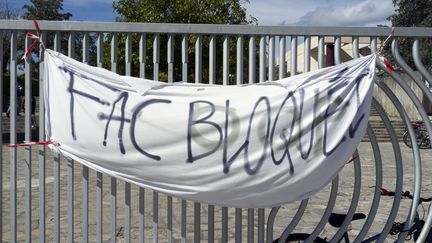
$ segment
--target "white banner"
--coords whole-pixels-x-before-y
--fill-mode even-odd
[[[91,168],[132,183],[182,198],[216,205],[248,208],[257,207],[269,207],[306,198],[317,192],[333,179],[352,155],[365,133],[370,109],[375,71],[375,55],[359,58],[340,65],[276,81],[250,85],[232,86],[179,83],[172,84],[122,76],[103,69],[89,66],[47,49],[45,54],[45,84],[46,130],[48,138],[58,144],[51,148]]]

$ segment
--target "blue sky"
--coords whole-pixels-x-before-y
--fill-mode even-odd
[[[260,25],[290,25],[313,26],[375,26],[378,24],[391,24],[384,19],[394,12],[394,8],[392,4],[392,0],[250,0],[251,3],[245,4],[249,14],[257,17]],[[73,14],[72,20],[81,21],[95,21],[110,22],[115,21],[116,14],[112,10],[112,0],[64,0],[64,10]],[[21,6],[29,2],[28,0],[8,0],[9,4],[20,11],[22,14]]]

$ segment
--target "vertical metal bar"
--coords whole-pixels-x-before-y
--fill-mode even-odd
[[[240,243],[242,242],[242,209],[240,208],[236,208],[235,211],[235,242]]]
[[[131,187],[130,183],[126,182],[125,183],[125,224],[124,235],[124,239],[126,243],[130,243],[130,239],[131,219]]]
[[[115,177],[111,177],[110,187],[111,207],[111,216],[110,214],[111,219],[110,223],[111,242],[114,243],[116,242],[117,226],[117,180]],[[117,33],[112,33],[111,44],[111,71],[116,73],[117,72],[118,50],[118,37]]]
[[[132,54],[132,35],[131,33],[127,33],[126,35],[125,48],[125,75],[127,76],[131,76],[131,72]]]
[[[258,241],[259,243],[263,243],[265,238],[265,228],[264,230],[265,225],[264,220],[265,222],[265,209],[263,208],[259,208],[258,211]]]
[[[103,228],[103,175],[101,172],[97,172],[96,193],[96,242],[101,243],[103,239],[102,240]]]
[[[139,242],[144,242],[145,238],[145,189],[140,187],[139,190]],[[140,78],[145,78],[145,74],[146,52],[146,34],[142,33],[140,37],[139,47],[139,51],[140,73]]]
[[[318,39],[318,68],[323,68],[325,67],[324,58],[324,38],[323,36],[319,36]]]
[[[83,238],[83,242],[88,242],[88,224],[89,226],[88,219],[88,211],[89,207],[88,206],[88,202],[89,174],[89,169],[87,166],[83,166],[82,169],[82,190],[83,204],[82,208],[83,214],[83,222],[82,226]]]
[[[153,78],[156,82],[157,81],[159,80],[159,69],[160,55],[159,57],[160,49],[160,37],[158,34],[154,34],[153,39]],[[158,193],[154,191],[153,194],[153,215],[152,230],[153,242],[156,243],[158,242],[158,202],[159,197]]]
[[[208,241],[209,243],[213,243],[214,241],[214,207],[216,206],[212,205],[208,205]]]
[[[229,36],[227,35],[225,35],[223,41],[223,85],[225,85],[229,84],[229,76],[230,78],[229,69]]]
[[[38,155],[39,163],[39,242],[45,242],[46,225],[45,208],[45,176],[46,172],[45,168],[46,156],[46,145],[39,145],[38,147],[39,151]],[[40,62],[39,63],[39,139],[45,139],[45,123],[44,96],[44,62],[44,51],[41,47],[39,57]],[[43,31],[40,35],[40,41],[44,43],[46,34]]]
[[[140,187],[139,190],[139,242],[144,242],[145,240],[145,189]]]
[[[83,199],[82,212],[83,221],[82,226],[83,238],[83,242],[88,242],[88,208],[89,210],[88,203],[88,197],[89,173],[89,169],[88,167],[83,165],[82,168],[82,195]],[[83,39],[83,46],[82,51],[83,51],[82,55],[84,64],[89,62],[89,34],[85,32]]]
[[[221,230],[221,242],[224,243],[228,242],[228,208],[226,207],[222,207],[222,218],[221,225],[222,223]]]
[[[209,50],[209,84],[214,84],[216,80],[216,37],[215,35],[211,35],[210,37]]]
[[[304,72],[308,72],[310,71],[310,67],[311,49],[311,37],[309,36],[305,36],[304,39]]]
[[[360,57],[359,52],[359,37],[357,36],[353,36],[352,43],[352,50],[353,56],[354,58],[358,58]]]
[[[248,77],[249,81],[249,84],[255,83],[256,79],[256,49],[255,36],[250,36],[249,41],[249,67],[248,71],[249,71]]]
[[[279,79],[281,79],[285,77],[286,73],[286,40],[285,36],[279,36]]]
[[[31,169],[32,160],[31,151],[31,146],[25,148],[25,166],[24,170],[25,176],[25,242],[31,243],[31,220],[32,216],[31,211],[31,176],[32,178]],[[32,95],[31,78],[31,54],[25,61],[25,100],[25,141],[31,141],[31,99]],[[25,39],[25,50],[28,50],[31,44],[31,39],[27,37]]]
[[[159,196],[157,192],[154,191],[153,194],[153,220],[152,227],[153,243],[157,243],[158,241],[158,200]]]
[[[83,57],[83,63],[84,63],[88,64],[89,62],[89,33],[84,33],[83,40],[83,45],[82,43],[83,47],[82,51]]]
[[[372,53],[378,52],[377,51],[377,37],[371,37],[371,49]]]
[[[271,81],[275,80],[274,79],[275,69],[275,36],[270,36],[269,39],[269,64],[268,68],[269,76],[268,80]]]
[[[195,83],[201,83],[202,81],[202,37],[201,35],[197,35],[196,37],[195,48]]]
[[[130,183],[126,182],[125,183],[125,219],[124,238],[125,242],[128,243],[130,242],[131,219],[131,187]],[[127,76],[131,76],[132,74],[131,66],[132,62],[132,36],[131,32],[126,34],[125,49],[125,75]]]
[[[2,110],[3,108],[4,90],[3,81],[4,83],[3,74],[3,43],[4,32],[0,32],[0,85],[0,106]],[[3,206],[3,163],[6,163],[3,159],[3,148],[4,147],[0,146],[0,197],[0,214],[2,218],[3,219],[3,211],[4,213]],[[3,239],[3,220],[1,220],[0,221],[0,239]],[[3,119],[0,119],[0,134],[3,134]]]
[[[187,241],[187,202],[186,200],[182,200],[181,203],[181,243],[186,243]]]
[[[54,190],[53,192],[54,196],[54,241],[56,242],[60,242],[60,154],[56,153],[54,156],[54,163],[53,167],[54,173],[54,184],[53,182]],[[56,51],[60,51],[61,37],[61,36],[60,32],[56,32],[54,38],[54,50]]]
[[[201,204],[195,202],[194,205],[194,243],[200,243],[201,239],[200,240],[201,228],[201,208]]]
[[[340,64],[341,62],[341,38],[340,36],[336,36],[335,39],[334,50],[335,60],[335,64]]]
[[[186,34],[184,34],[182,38],[182,76],[182,81],[186,83],[188,79],[188,35]]]
[[[254,209],[252,208],[250,208],[247,210],[248,214],[248,222],[247,227],[248,231],[247,236],[247,242],[249,243],[253,243],[254,241]]]
[[[260,38],[259,49],[259,82],[264,82],[266,79],[266,41],[266,37],[265,36],[261,36]]]
[[[74,32],[70,32],[72,33],[69,33],[68,40],[68,56],[72,58],[74,58],[75,54],[75,36]]]
[[[117,69],[118,55],[118,37],[117,33],[112,33],[111,42],[111,71],[117,73]]]
[[[290,75],[293,76],[297,74],[297,63],[298,59],[297,50],[297,36],[292,36],[291,39],[291,68]]]
[[[67,238],[67,242],[71,243],[75,241],[73,240],[74,234],[74,161],[71,159],[67,159],[68,163],[67,174],[68,172],[68,179],[67,186],[68,184],[67,194],[68,208],[67,212],[68,218],[67,216],[68,225]],[[69,35],[68,40],[68,55],[69,57],[74,58],[75,50],[75,37],[73,32],[72,31]]]
[[[159,79],[159,71],[160,53],[160,37],[158,34],[154,34],[153,39],[153,80],[158,81]]]
[[[97,172],[96,195],[96,208],[97,206],[96,215],[96,239],[98,243],[101,243],[103,239],[102,234],[103,236],[103,175],[101,172]],[[102,68],[103,64],[103,44],[104,42],[103,37],[103,33],[98,33],[97,46],[97,66]]]
[[[168,83],[172,83],[173,81],[174,63],[174,36],[173,34],[169,34],[168,36],[167,49],[167,53],[168,71]]]
[[[68,167],[67,171],[68,175],[68,183],[67,181],[68,187],[67,191],[68,205],[67,213],[68,217],[67,220],[68,224],[67,241],[67,242],[71,243],[74,242],[74,190],[74,162],[72,159],[68,159]]]
[[[139,54],[140,72],[140,78],[145,78],[145,73],[146,55],[146,34],[142,33],[140,36],[139,49]]]
[[[97,44],[97,66],[99,67],[103,67],[103,53],[104,37],[103,33],[98,33]]]
[[[243,36],[238,36],[237,40],[237,44],[236,67],[236,84],[238,85],[243,83],[243,47]]]
[[[173,211],[172,198],[173,197],[169,196],[167,198],[167,239],[168,243],[171,243],[172,241],[173,232],[172,229],[172,221]]]
[[[12,31],[11,35],[10,60],[10,122],[10,140],[11,144],[17,143],[16,132],[16,114],[17,106],[16,108],[17,92],[16,88],[17,82],[17,62],[16,58],[17,52],[17,35],[16,31]],[[10,219],[10,226],[11,242],[17,242],[17,188],[17,148],[11,148],[10,151],[10,213],[9,211]]]
[[[116,211],[117,203],[117,179],[113,177],[111,177],[111,191],[110,189],[111,195],[111,242],[114,243],[116,242],[116,237],[117,219],[117,209]]]

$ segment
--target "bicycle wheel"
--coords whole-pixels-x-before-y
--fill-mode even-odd
[[[431,143],[428,135],[426,131],[422,133],[423,139],[422,137],[422,142],[420,148],[423,149],[430,149],[431,147]]]
[[[403,142],[410,148],[412,148],[412,145],[408,131],[407,133],[406,131],[403,135]]]
[[[285,242],[285,243],[292,242],[304,242],[310,235],[311,234],[303,233],[292,233],[294,234],[290,234]],[[318,243],[327,243],[327,241],[317,236],[313,242]],[[275,243],[279,242],[279,239],[277,239],[272,242]]]

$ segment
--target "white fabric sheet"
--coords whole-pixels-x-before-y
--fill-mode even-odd
[[[359,58],[340,65],[276,81],[250,85],[230,86],[178,83],[171,84],[123,76],[78,62],[52,50],[45,50],[45,96],[47,137],[58,144],[51,148],[91,168],[132,183],[185,199],[222,206],[243,207],[270,207],[309,197],[328,184],[351,157],[365,133],[371,103],[375,68],[375,55]]]

